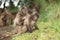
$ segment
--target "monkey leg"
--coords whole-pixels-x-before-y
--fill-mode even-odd
[[[27,28],[28,27],[24,26],[22,28],[22,33],[23,33],[27,32]]]
[[[38,30],[38,28],[36,24],[36,21],[32,20],[31,23],[32,30]]]
[[[22,34],[22,27],[20,26],[18,26],[18,35]]]
[[[32,26],[25,25],[27,26],[27,31],[31,33],[33,32],[33,30]]]
[[[4,19],[2,19],[3,23],[3,26],[6,26],[6,20]]]
[[[15,29],[15,34],[21,35],[20,34],[22,33],[22,29],[21,26],[17,26],[13,29]]]

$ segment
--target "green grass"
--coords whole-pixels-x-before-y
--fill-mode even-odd
[[[36,40],[34,39],[39,40],[60,40],[60,22],[59,21],[60,19],[58,19],[58,20],[46,22],[41,22],[39,26],[38,25],[39,29],[40,30],[37,30],[32,33],[25,33],[21,35],[17,35],[14,39],[13,37],[13,40]]]
[[[37,27],[38,25],[39,30],[37,30],[31,33],[25,33],[21,35],[15,35],[17,36],[12,39],[13,40],[60,40],[60,5],[58,4],[52,5],[48,4],[43,0],[35,0],[36,5],[37,3],[37,2],[41,4],[40,15],[40,16],[37,22]]]

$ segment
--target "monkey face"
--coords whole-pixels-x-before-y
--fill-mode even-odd
[[[27,11],[28,11],[26,7],[22,7],[22,9],[21,10],[23,15],[26,15]]]

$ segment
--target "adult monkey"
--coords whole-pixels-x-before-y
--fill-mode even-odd
[[[37,20],[39,17],[39,9],[38,11],[39,6],[35,6],[33,9],[27,10],[28,12],[26,14],[24,22],[24,26],[28,27],[27,28],[27,31],[30,32],[31,32],[35,29],[39,29],[38,28],[36,24]],[[32,10],[32,11],[31,12],[31,10]],[[33,30],[33,28],[34,28],[34,29]]]
[[[35,6],[33,2],[31,2],[28,8],[28,14],[26,19],[27,21],[26,20],[27,24],[27,26],[26,24],[28,31],[28,32],[32,32],[33,30],[33,26],[34,28],[34,29],[38,29],[37,24],[36,26],[36,22],[39,17],[39,12],[40,6]],[[28,17],[28,15],[29,15],[29,16]]]
[[[5,17],[2,18],[4,25],[5,26],[10,26],[8,25],[12,24],[13,17],[11,13],[6,9],[3,10],[5,11],[1,14]]]
[[[32,12],[33,10],[32,14],[28,13],[27,14],[24,21],[24,26],[27,26],[27,30],[28,32],[32,32],[34,29],[32,28],[38,29],[37,25],[36,24],[37,20],[39,17],[38,10],[37,12],[35,8],[33,8]]]
[[[10,26],[8,25],[12,24],[13,17],[11,13],[6,7],[5,4],[6,6],[6,0],[5,1],[3,5],[4,6],[2,15],[4,16],[2,19],[5,27],[6,26]]]
[[[36,28],[34,29],[38,29],[38,28],[36,24],[37,21],[39,17],[39,12],[40,6],[35,6],[32,11],[31,18],[30,16],[31,22],[31,26],[34,27]]]
[[[15,33],[20,34],[26,32],[27,30],[26,26],[23,26],[24,20],[24,18],[26,14],[25,11],[26,13],[26,7],[20,7],[20,8],[17,14],[16,15],[15,20],[14,18],[13,24],[15,29]]]

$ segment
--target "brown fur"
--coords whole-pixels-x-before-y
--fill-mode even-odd
[[[6,9],[5,10],[2,14],[3,15],[4,15],[3,19],[2,19],[4,23],[4,26],[8,26],[8,25],[12,24],[13,17],[11,13]]]
[[[27,32],[27,27],[22,25],[17,26],[19,25],[17,25],[15,28],[15,34],[21,34]]]
[[[37,21],[39,17],[38,10],[37,12],[35,8],[33,8],[33,11],[30,18],[31,22],[31,26],[34,27],[36,28],[34,29],[38,29],[37,25],[36,24]]]
[[[22,22],[25,15],[26,10],[25,12],[24,7],[23,7],[19,9],[18,13],[17,13],[15,18],[14,21],[14,26],[19,25],[20,25],[21,21]]]
[[[37,25],[36,25],[36,23],[39,17],[39,9],[38,8],[39,8],[39,6],[35,6],[35,7],[33,7],[33,9],[31,9],[29,8],[30,10],[29,9],[25,19],[24,21],[25,25],[26,25],[29,32],[32,32],[34,29],[38,29]],[[31,11],[31,10],[33,10]],[[29,12],[30,11],[30,12]]]
[[[26,7],[22,7],[18,12],[15,19],[14,20],[14,25],[17,31],[15,32],[19,31],[18,34],[21,33],[23,33],[27,31],[30,32],[32,32],[34,27],[37,29],[39,28],[36,26],[36,22],[39,17],[39,14],[37,13],[39,13],[37,9],[36,8],[35,6],[33,9],[30,9],[33,11],[29,12],[31,10],[27,10],[30,8],[27,9]],[[20,27],[20,30],[17,29]],[[24,21],[21,21],[22,20]]]
[[[13,24],[16,31],[14,31],[18,34],[19,34],[23,33],[27,31],[27,28],[24,26],[23,25],[24,21],[23,23],[24,19],[24,17],[26,12],[26,8],[24,7],[22,7],[22,9],[21,7],[16,15],[15,20],[14,18],[14,23]]]
[[[27,31],[30,32],[32,32],[32,27],[31,29],[30,20],[31,22],[30,17],[31,17],[30,14],[27,14],[24,21],[24,26],[28,27],[27,28]]]
[[[0,16],[0,27],[4,26],[3,25],[3,21],[2,20],[3,16]]]

